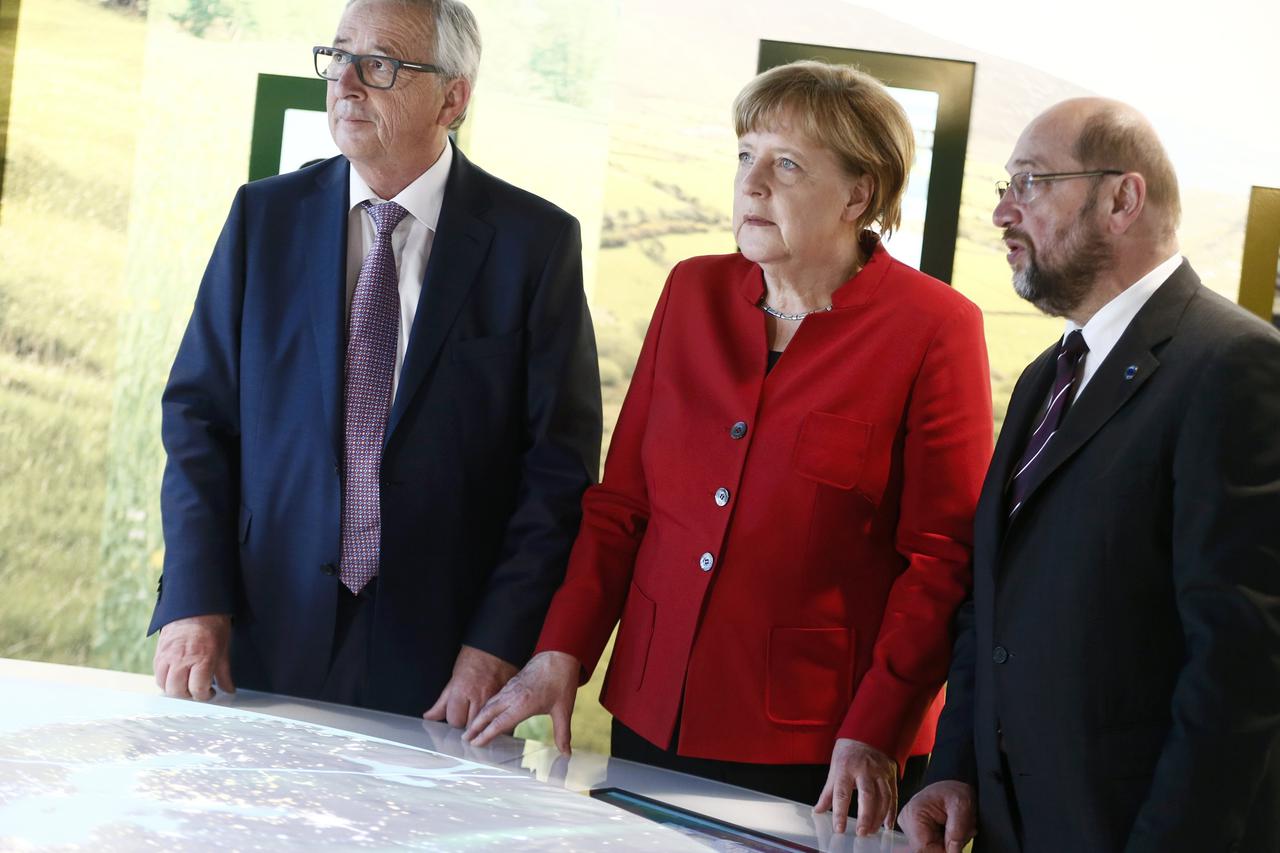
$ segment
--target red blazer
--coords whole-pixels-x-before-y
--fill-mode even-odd
[[[948,286],[894,260],[878,244],[865,267],[833,295],[833,311],[808,316],[768,376],[765,316],[756,306],[765,291],[761,268],[737,254],[689,259],[673,268],[656,308],[611,442],[602,483],[585,493],[583,519],[563,585],[553,600],[537,649],[573,653],[590,675],[619,617],[621,622],[601,701],[619,720],[656,745],[668,745],[679,716],[679,755],[758,763],[827,763],[837,736],[864,741],[903,763],[908,754],[929,751],[937,718],[932,704],[949,671],[952,615],[970,589],[972,518],[994,440],[989,371],[979,309]]]

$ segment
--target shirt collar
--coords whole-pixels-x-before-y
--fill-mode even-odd
[[[447,140],[444,148],[436,162],[392,199],[433,232],[436,232],[444,195],[445,187],[453,158],[452,142]],[[350,176],[349,191],[350,206],[352,210],[366,200],[378,203],[383,202],[359,175],[353,166],[349,171]]]
[[[1164,281],[1171,277],[1181,263],[1181,253],[1175,253],[1118,295],[1096,312],[1083,327],[1070,320],[1066,322],[1063,340],[1074,330],[1080,329],[1089,348],[1089,360],[1096,364],[1104,360],[1136,315]]]

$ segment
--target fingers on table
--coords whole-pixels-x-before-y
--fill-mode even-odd
[[[445,718],[449,725],[458,728],[463,728],[467,725],[470,715],[471,698],[462,691],[455,691],[451,696],[447,704]]]
[[[496,694],[482,707],[468,726],[464,739],[476,746],[485,746],[499,735],[511,730],[524,718],[520,716],[522,703],[514,696],[504,690]]]
[[[552,721],[554,742],[558,750],[565,755],[571,754],[571,723],[573,702],[558,703],[551,708],[550,713]]]
[[[857,776],[857,813],[856,832],[860,836],[873,834],[882,823],[888,805],[884,783],[871,774],[863,772]]]
[[[957,799],[948,804],[945,831],[945,840],[948,853],[958,853],[968,841],[974,837],[976,830],[972,802],[966,799]]]
[[[232,676],[229,656],[224,655],[220,660],[214,670],[214,676],[218,689],[230,693],[235,693],[235,687]]]
[[[445,717],[446,707],[449,700],[449,692],[446,685],[446,690],[441,693],[437,700],[423,715],[424,719],[431,721],[443,721]]]
[[[174,698],[191,698],[190,687],[192,663],[184,661],[171,662],[167,665],[163,687],[167,697]]]
[[[192,698],[203,701],[214,698],[212,668],[208,659],[200,659],[191,666],[188,676],[187,690]]]

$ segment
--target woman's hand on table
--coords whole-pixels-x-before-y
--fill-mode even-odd
[[[860,836],[873,835],[881,826],[892,829],[896,817],[898,768],[896,762],[875,748],[856,740],[841,738],[836,741],[826,784],[814,809],[816,813],[832,812],[833,831],[840,833],[845,831],[850,810],[856,801],[856,834]]]
[[[546,713],[551,715],[555,745],[564,754],[571,753],[571,720],[581,668],[580,662],[573,656],[564,652],[548,651],[537,654],[484,705],[466,729],[463,740],[473,746],[482,747],[491,742],[497,735],[510,732],[521,722],[534,715]]]

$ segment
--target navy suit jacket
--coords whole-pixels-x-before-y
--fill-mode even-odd
[[[1280,333],[1203,287],[1185,260],[1142,308],[1078,397],[1044,454],[1019,514],[1006,522],[1006,487],[1055,377],[1056,343],[1026,369],[1015,388],[978,507],[975,525],[974,596],[960,611],[952,667],[928,781],[959,779],[977,787],[980,825],[975,850],[984,853],[1191,853],[1280,850],[1280,420]],[[1025,843],[1018,844],[1009,793],[1019,809]]]
[[[386,434],[381,471],[382,541],[368,687],[370,707],[416,715],[430,707],[449,678],[461,643],[519,665],[529,656],[579,524],[581,494],[597,475],[602,409],[594,337],[581,282],[580,237],[577,221],[551,204],[486,174],[456,151]],[[248,184],[239,191],[205,274],[164,394],[162,434],[167,454],[161,500],[167,551],[151,631],[184,616],[233,613],[232,668],[238,685],[307,697],[319,696],[328,670],[339,587],[341,480],[349,163],[340,156],[300,171]]]

